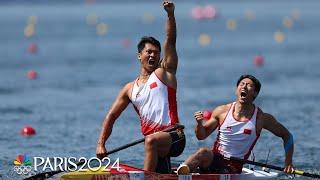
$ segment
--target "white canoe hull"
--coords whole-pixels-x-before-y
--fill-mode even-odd
[[[73,180],[77,179],[82,180],[107,180],[111,179],[124,180],[146,180],[144,179],[151,180],[155,179],[168,180],[226,180],[240,180],[263,179],[276,179],[279,173],[273,172],[267,172],[260,170],[251,170],[244,167],[241,174],[196,174],[184,175],[166,174],[162,174],[151,172],[143,171],[142,169],[130,166],[124,164],[120,164],[120,168],[118,172],[118,170],[113,169],[109,171],[105,171],[99,170],[94,172],[89,170],[72,172],[66,173],[61,176],[60,179],[65,180]]]

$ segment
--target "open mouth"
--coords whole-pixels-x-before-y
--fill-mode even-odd
[[[240,96],[244,98],[247,96],[247,93],[243,91],[243,92],[240,93]]]
[[[149,59],[148,62],[149,65],[154,65],[155,64],[155,60],[151,59]]]

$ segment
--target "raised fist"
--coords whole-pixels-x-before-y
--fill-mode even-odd
[[[171,13],[174,12],[175,7],[173,2],[169,1],[164,1],[163,4],[163,6],[167,13]]]

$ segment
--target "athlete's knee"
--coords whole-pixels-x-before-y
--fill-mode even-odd
[[[197,152],[196,158],[199,162],[199,167],[204,168],[208,167],[211,164],[212,160],[213,154],[211,150],[207,148],[200,148]]]
[[[146,136],[145,139],[145,148],[153,148],[157,146],[157,141],[155,137],[151,136]]]
[[[207,148],[200,148],[196,153],[197,155],[204,156],[210,156],[211,152],[212,154],[211,150],[210,150]]]

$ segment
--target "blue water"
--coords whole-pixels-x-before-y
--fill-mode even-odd
[[[139,65],[136,55],[136,44],[142,35],[152,35],[164,42],[164,32],[165,14],[158,2],[130,2],[87,4],[83,2],[73,3],[0,3],[0,123],[0,179],[20,179],[18,175],[12,176],[10,172],[13,167],[12,163],[18,154],[26,154],[32,157],[36,156],[51,157],[57,156],[66,157],[95,157],[95,148],[102,121],[121,87],[126,83],[136,78],[139,72]],[[215,137],[215,133],[204,141],[199,141],[195,138],[193,129],[195,124],[192,113],[198,110],[211,109],[218,105],[230,102],[235,100],[235,84],[238,77],[245,73],[253,74],[262,81],[262,89],[256,103],[264,111],[272,114],[291,131],[295,139],[294,164],[297,168],[315,173],[320,173],[320,140],[319,136],[320,116],[320,70],[320,40],[319,36],[320,26],[320,1],[251,1],[219,1],[212,3],[207,1],[195,2],[176,2],[176,16],[178,27],[177,49],[179,54],[178,85],[178,107],[181,123],[185,125],[185,131],[188,139],[186,149],[181,156],[172,159],[174,163],[179,163],[201,146],[211,147]],[[138,139],[142,137],[137,116],[130,105],[115,124],[113,133],[107,143],[109,150]],[[264,130],[253,152],[258,160],[265,160],[270,149],[269,164],[283,166],[284,156],[281,139]],[[143,145],[140,144],[112,155],[112,159],[119,157],[122,162],[142,167],[143,161]],[[217,20],[197,21],[191,18],[190,13],[193,6],[215,4],[219,14]],[[86,17],[90,14],[97,14],[98,23],[106,23],[108,28],[105,36],[97,36],[95,26],[86,24]],[[36,32],[34,36],[26,38],[23,33],[30,15],[37,16]],[[285,28],[282,24],[283,17],[291,17],[294,10],[300,11],[300,17],[295,20],[291,29]],[[32,125],[37,131],[36,136],[27,138],[20,136],[20,130],[26,125]],[[265,65],[259,69],[253,65],[253,58],[259,53],[265,58]],[[198,41],[199,36],[204,33],[211,36],[211,45],[201,46]],[[277,43],[272,36],[277,31],[282,31],[285,35],[284,43]],[[226,29],[226,23],[229,18],[237,21],[237,29],[233,31]],[[27,79],[26,74],[30,69],[38,72],[39,78],[32,81]],[[36,54],[27,53],[29,43],[36,43],[39,49]],[[245,10],[252,10],[256,17],[253,21],[245,18]],[[130,47],[124,47],[121,42],[128,38],[131,42]],[[151,14],[155,21],[145,21],[145,14]]]

